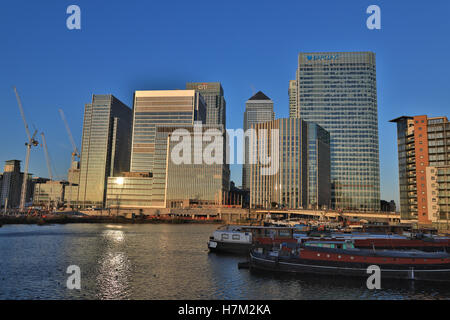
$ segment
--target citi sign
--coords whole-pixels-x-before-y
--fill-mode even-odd
[[[313,56],[309,55],[306,57],[308,61],[316,61],[331,60],[335,60],[339,59],[339,55],[317,55]]]

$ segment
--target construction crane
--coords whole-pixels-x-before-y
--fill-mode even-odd
[[[70,142],[71,142],[73,151],[72,152],[72,163],[74,162],[76,157],[79,158],[80,156],[79,152],[77,148],[71,132],[67,121],[66,118],[62,109],[59,109],[59,114],[60,112],[61,117],[64,122],[67,132],[69,136]]]
[[[24,212],[25,206],[26,194],[27,190],[28,174],[30,154],[31,148],[34,146],[38,146],[39,142],[35,138],[37,133],[37,129],[31,136],[29,129],[25,116],[21,101],[16,88],[14,86],[14,90],[17,100],[22,119],[23,120],[28,139],[28,141],[24,144],[27,148],[26,158],[21,192],[20,205],[20,211]]]
[[[45,156],[48,170],[50,181],[52,184],[53,178],[50,160],[49,156],[48,149],[44,133],[42,132],[41,134],[43,147],[44,149]],[[50,193],[48,197],[48,208],[50,211],[51,205],[51,197],[53,194],[53,187],[51,184],[50,189]]]
[[[50,160],[48,152],[48,149],[44,133],[42,132],[41,134],[43,145],[46,161],[49,175],[50,180],[53,181],[53,177],[52,173]]]

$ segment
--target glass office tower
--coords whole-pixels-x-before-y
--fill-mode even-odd
[[[206,105],[206,125],[223,125],[224,128],[226,128],[226,104],[224,96],[224,92],[220,82],[210,82],[206,83],[196,82],[191,82],[186,84],[186,89],[196,90],[198,92],[202,95],[205,101]]]
[[[153,168],[153,159],[155,151],[156,125],[193,125],[195,120],[204,122],[206,115],[206,108],[204,100],[200,94],[194,90],[156,90],[154,91],[136,91],[134,96],[133,119],[132,147],[131,156],[131,172],[152,172]]]
[[[268,209],[273,207],[294,209],[306,206],[308,187],[307,181],[308,169],[307,165],[308,159],[308,154],[307,123],[297,118],[284,118],[262,123],[253,124],[252,127],[255,131],[251,146],[251,150],[258,155],[262,154],[266,157],[270,157],[271,161],[266,164],[262,163],[259,158],[255,164],[250,164],[250,207]],[[263,172],[264,168],[270,167],[274,168],[273,172]]]
[[[275,116],[273,109],[273,101],[262,92],[260,91],[252,96],[246,103],[246,109],[244,113],[244,124],[243,122],[244,132],[251,128],[253,124],[256,124],[274,120]],[[244,159],[242,181],[242,186],[244,190],[250,190],[250,175],[249,152],[249,141],[247,137],[244,142]]]
[[[380,207],[379,150],[378,133],[377,104],[376,70],[375,54],[371,52],[329,52],[325,53],[300,53],[298,59],[297,82],[297,114],[290,117],[299,117],[305,121],[317,123],[331,134],[331,161],[332,207],[336,209],[344,209],[368,211],[378,211]]]
[[[129,170],[130,133],[131,129],[131,109],[112,95],[93,95],[92,103],[85,105],[82,143],[80,169],[81,167],[78,197],[78,204],[82,207],[93,206],[100,207],[104,207],[106,195],[107,178]]]
[[[174,208],[177,207],[187,207],[191,205],[221,205],[224,192],[228,192],[230,183],[229,179],[230,175],[229,167],[225,162],[225,157],[224,146],[226,135],[225,131],[221,125],[208,125],[204,126],[185,127],[182,129],[189,133],[191,143],[189,147],[190,151],[190,163],[176,164],[170,156],[167,160],[166,175],[166,206]],[[217,162],[207,163],[204,160],[199,163],[195,163],[195,158],[200,159],[207,153],[208,146],[214,144],[220,148],[219,153],[216,158]],[[169,138],[167,140],[168,155],[171,155],[179,142],[171,140],[172,130],[170,130]],[[158,132],[167,129],[158,127]],[[198,146],[195,145],[195,140],[200,141]],[[204,139],[205,135],[212,139]]]

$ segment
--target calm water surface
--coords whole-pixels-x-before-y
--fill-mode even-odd
[[[382,290],[367,290],[365,280],[344,278],[338,279],[309,276],[284,276],[261,273],[251,273],[246,269],[238,269],[236,264],[247,258],[208,253],[206,241],[218,225],[170,225],[166,224],[148,225],[69,224],[44,226],[22,225],[3,226],[0,230],[0,299],[422,299],[450,299],[450,285],[387,281],[382,283]],[[81,290],[70,290],[66,288],[67,275],[66,270],[69,265],[78,265],[81,270]]]

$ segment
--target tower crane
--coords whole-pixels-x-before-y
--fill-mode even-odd
[[[72,149],[71,168],[77,160],[78,161],[79,161],[80,157],[80,154],[77,148],[74,140],[69,126],[63,111],[62,109],[59,109],[59,112],[64,123],[71,143],[72,145]],[[71,206],[72,200],[72,195],[73,191],[71,187],[68,199],[68,205]],[[73,185],[72,181],[69,181],[69,186],[72,187]],[[77,164],[77,169],[79,165],[79,163],[78,162]]]
[[[50,160],[48,152],[48,149],[44,133],[42,132],[41,134],[43,145],[46,161],[47,166],[50,180],[53,181],[53,177],[51,167]]]
[[[62,109],[59,109],[59,112],[64,123],[72,146],[73,151],[72,152],[72,163],[74,162],[76,157],[79,158],[80,156],[79,152],[77,148],[71,132],[67,121],[63,111]]]
[[[43,147],[44,149],[45,156],[48,170],[50,181],[52,184],[53,179],[50,160],[48,152],[48,149],[44,133],[42,132],[41,134]],[[48,208],[50,211],[51,203],[51,197],[53,194],[52,185],[50,187],[50,193],[48,199],[49,205],[48,203]]]
[[[31,136],[29,129],[25,116],[21,101],[17,91],[16,87],[14,87],[14,91],[17,99],[18,104],[22,119],[23,120],[28,140],[25,144],[26,148],[27,148],[25,166],[23,175],[23,179],[21,191],[20,206],[20,211],[24,212],[25,206],[26,194],[27,190],[28,174],[30,154],[31,148],[34,146],[38,146],[39,142],[35,138],[37,133],[37,129]]]

